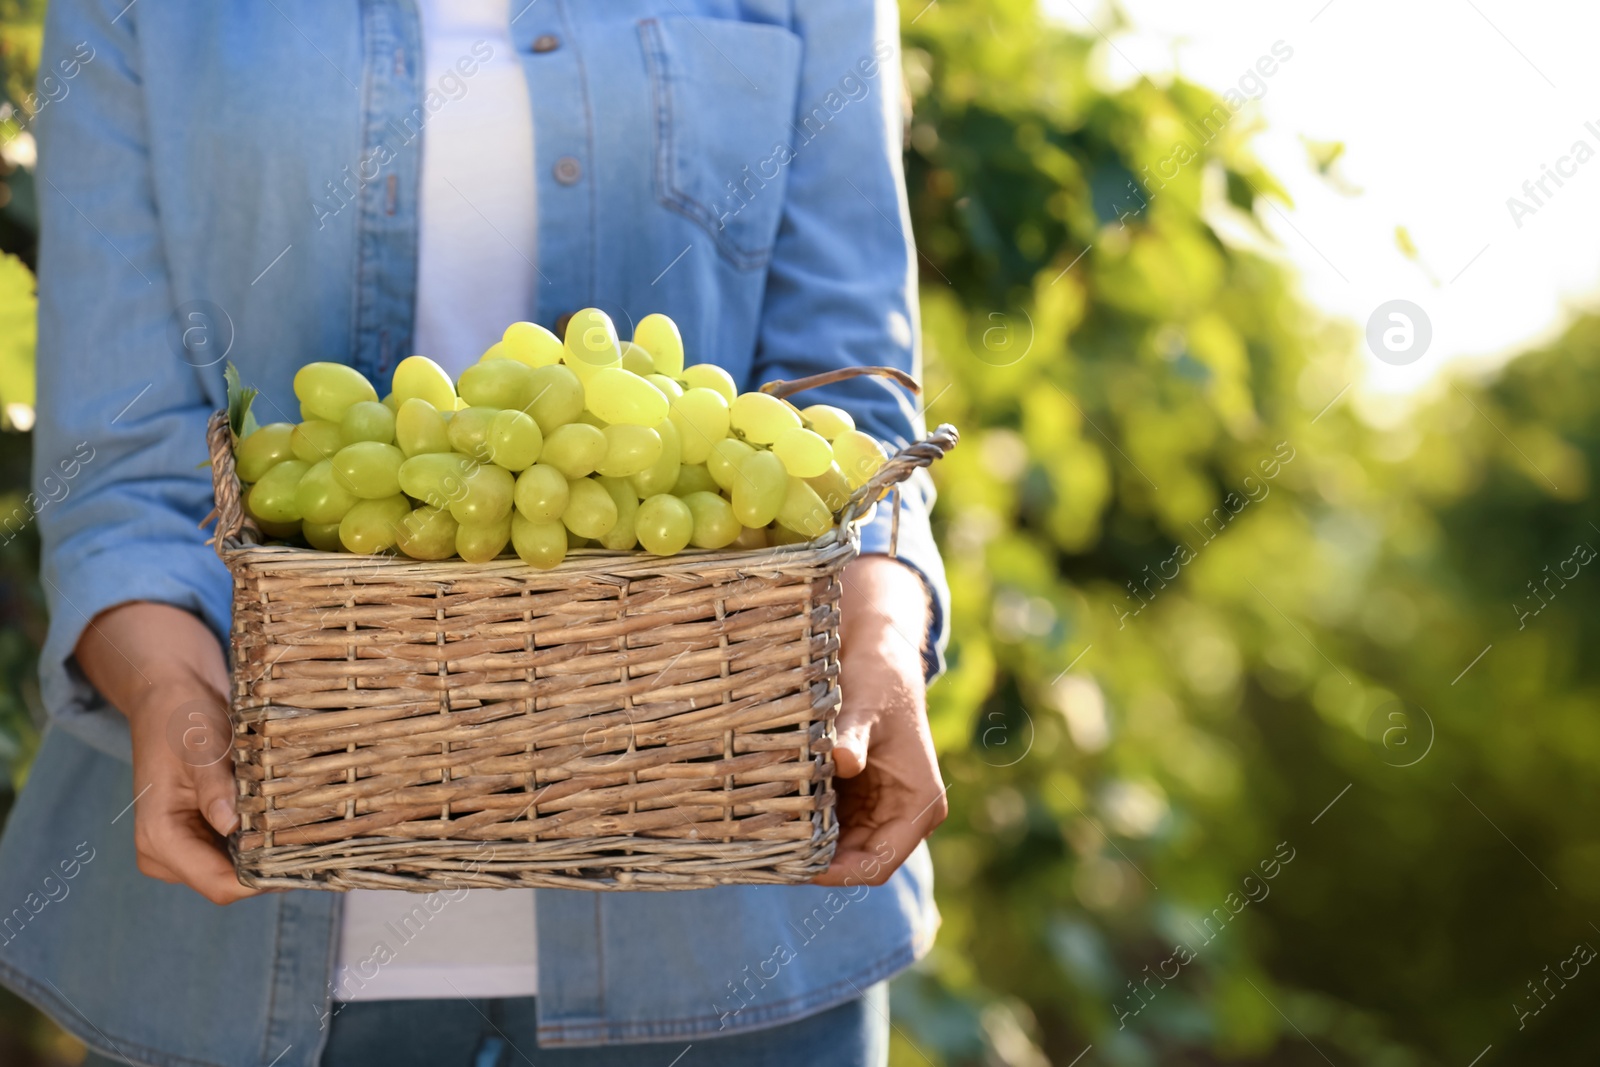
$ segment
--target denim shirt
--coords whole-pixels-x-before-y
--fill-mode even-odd
[[[411,348],[417,256],[418,152],[429,118],[470,90],[481,56],[463,55],[453,76],[424,85],[417,13],[409,0],[283,0],[251,5],[179,0],[52,0],[41,68],[57,80],[39,119],[41,204],[38,480],[43,582],[52,617],[40,671],[51,727],[0,844],[0,977],[93,1046],[142,1064],[315,1065],[326,1033],[340,895],[306,890],[264,895],[224,908],[136,873],[127,725],[84,681],[71,652],[89,618],[136,598],[181,605],[227,633],[231,582],[198,526],[212,506],[203,425],[224,400],[224,358],[260,389],[261,421],[296,419],[291,376],[307,360],[346,360],[381,384]],[[540,225],[533,317],[549,327],[585,305],[607,309],[625,335],[642,314],[662,310],[680,324],[690,361],[717,361],[745,386],[860,363],[918,370],[914,263],[899,155],[902,116],[896,5],[885,0],[514,0],[513,37],[533,102]],[[538,892],[541,1040],[553,1046],[703,1037],[776,1024],[848,999],[926,952],[937,924],[925,847],[883,887],[733,887],[670,893]],[[848,408],[865,430],[899,444],[923,431],[914,397],[883,379],[854,379],[806,396]],[[897,548],[933,593],[928,672],[937,672],[947,592],[927,520],[932,491],[921,477],[903,494]],[[888,507],[862,531],[864,551],[887,550]]]

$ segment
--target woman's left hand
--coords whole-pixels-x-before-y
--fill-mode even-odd
[[[841,610],[841,703],[834,754],[840,837],[833,863],[815,882],[824,885],[882,885],[947,815],[945,792],[926,716],[926,692],[922,652],[928,621],[927,592],[919,574],[888,556],[865,555],[844,570]]]

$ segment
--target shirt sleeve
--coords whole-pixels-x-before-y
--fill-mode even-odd
[[[104,751],[127,755],[126,722],[88,684],[72,657],[78,638],[98,613],[121,602],[144,600],[171,603],[205,618],[219,637],[228,630],[231,581],[198,525],[213,505],[204,428],[217,397],[208,397],[205,376],[221,377],[221,366],[197,367],[169,337],[175,302],[158,223],[135,26],[139,10],[123,0],[54,0],[49,7],[41,69],[62,76],[61,62],[77,63],[68,94],[44,107],[38,120],[39,270],[38,403],[33,476],[42,549],[40,574],[51,620],[40,664],[44,703],[53,720]]]
[[[769,268],[754,370],[756,382],[804,376],[851,365],[888,365],[920,376],[915,252],[911,236],[901,157],[902,94],[897,7],[891,0],[815,0],[796,6],[794,29],[804,44],[799,102],[787,154],[784,212]],[[931,623],[923,651],[929,680],[942,671],[949,597],[942,563],[929,526],[935,491],[924,471],[902,485],[897,557],[920,573],[929,591]],[[924,436],[924,421],[911,394],[885,378],[860,377],[797,395],[797,404],[829,403],[850,411],[860,428],[896,449]],[[888,553],[892,515],[886,503],[862,530],[862,552]]]

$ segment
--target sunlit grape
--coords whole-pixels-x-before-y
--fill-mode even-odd
[[[801,427],[800,417],[791,407],[776,397],[760,392],[739,394],[729,405],[730,428],[751,443],[771,445],[787,429]]]
[[[503,357],[516,360],[532,368],[548,366],[558,363],[564,352],[563,344],[552,332],[540,325],[529,322],[514,322],[505,329],[501,341],[491,348],[499,347]],[[489,358],[487,352],[484,358]]]
[[[833,526],[832,515],[820,497],[804,480],[791,476],[788,480],[785,498],[776,517],[778,524],[809,539],[816,539]]]
[[[576,421],[560,427],[545,438],[540,461],[556,468],[570,479],[582,478],[593,472],[606,455],[608,443],[604,433],[596,427]]]
[[[302,519],[314,525],[337,524],[360,498],[347,488],[342,478],[335,474],[331,460],[323,460],[310,466],[299,481],[296,491],[296,503]]]
[[[716,444],[707,460],[707,468],[713,479],[720,488],[731,493],[740,476],[739,471],[740,465],[757,451],[751,446],[734,438],[726,438]]]
[[[693,515],[685,502],[669,494],[656,494],[641,501],[635,520],[635,528],[640,546],[655,555],[670,556],[682,551],[689,543],[694,529]]]
[[[401,520],[396,529],[397,546],[402,553],[411,558],[421,560],[444,560],[456,555],[458,523],[448,511],[424,505],[413,510]]]
[[[678,431],[669,419],[664,419],[653,428],[661,438],[663,447],[660,457],[647,469],[632,476],[633,483],[641,498],[660,493],[670,492],[679,475],[681,463],[681,446]]]
[[[617,508],[617,519],[611,529],[599,539],[600,546],[615,551],[628,550],[636,546],[636,518],[639,505],[639,499],[630,481],[624,478],[601,477],[596,480],[609,492]]]
[[[620,342],[613,322],[605,312],[595,308],[586,308],[573,314],[568,323],[564,341],[564,361],[585,383],[594,372],[604,368],[621,366]]]
[[[626,424],[651,427],[668,417],[669,405],[665,395],[638,375],[619,366],[596,369],[585,382],[586,408],[606,422],[612,424]]]
[[[678,478],[671,491],[675,495],[682,497],[692,492],[718,492],[719,487],[704,464],[685,464],[680,467]]]
[[[457,395],[449,375],[437,363],[425,356],[415,355],[402,360],[396,368],[393,375],[392,395],[403,408],[405,400],[416,398],[425,401],[439,411],[454,410]]]
[[[395,442],[408,458],[423,454],[452,452],[447,420],[441,412],[425,399],[408,397],[401,405],[395,419]]]
[[[379,403],[393,414],[397,412],[399,406],[402,401],[392,393],[383,395]]]
[[[581,537],[595,539],[602,537],[614,527],[618,517],[618,509],[611,495],[600,483],[589,478],[580,478],[569,482],[569,501],[561,520],[569,530]]]
[[[511,543],[518,556],[528,565],[541,569],[552,569],[565,558],[568,548],[568,531],[560,521],[530,521],[519,512],[513,514],[511,522]]]
[[[318,524],[303,522],[301,528],[302,536],[312,548],[322,551],[337,552],[344,550],[339,534],[340,523]]]
[[[462,559],[472,563],[487,563],[498,557],[510,542],[513,523],[510,511],[499,520],[480,524],[459,523],[455,538],[456,552]]]
[[[727,438],[730,425],[729,405],[723,396],[714,390],[702,387],[688,389],[671,404],[670,417],[680,434],[683,463],[705,463],[716,443]]]
[[[654,430],[646,426],[620,424],[607,426],[602,432],[607,442],[607,451],[595,469],[598,474],[611,478],[625,478],[646,470],[660,459],[664,447],[660,435]]]
[[[458,523],[481,526],[494,525],[507,517],[513,508],[514,479],[511,473],[493,464],[479,462],[464,476],[460,493],[451,498],[447,508]]]
[[[346,445],[362,441],[371,441],[390,444],[395,439],[396,414],[381,402],[361,401],[349,406],[340,422],[341,440]]]
[[[853,417],[846,411],[830,405],[818,404],[801,409],[800,413],[803,420],[809,428],[830,442],[842,433],[856,429]]]
[[[737,386],[730,374],[719,366],[701,363],[685,368],[679,377],[688,388],[707,388],[720,394],[731,404],[738,394]]]
[[[751,528],[741,526],[741,532],[730,547],[741,550],[754,550],[768,547],[768,536],[766,528]]]
[[[646,376],[646,380],[648,381],[668,398],[669,402],[683,395],[684,391],[683,387],[675,380],[658,373],[654,373]]]
[[[885,459],[881,446],[874,438],[860,431],[852,430],[840,434],[833,442],[835,460],[848,481],[852,490],[861,486],[881,467]]]
[[[474,363],[463,371],[457,383],[457,390],[461,398],[471,407],[524,410],[534,399],[533,369],[513,358]]]
[[[790,475],[802,478],[818,477],[833,466],[833,453],[829,442],[820,435],[810,430],[799,427],[793,427],[782,431],[772,446],[772,450],[780,459]]]
[[[403,495],[396,494],[388,497],[361,500],[348,511],[340,522],[339,532],[341,542],[347,551],[358,554],[372,554],[392,549],[396,546],[399,525],[411,511],[409,503]]]
[[[484,407],[469,407],[455,412],[448,423],[448,435],[453,451],[484,461],[488,460],[487,439],[490,426],[499,409]]]
[[[279,461],[257,480],[248,493],[248,503],[251,514],[269,523],[291,523],[300,521],[303,517],[298,504],[297,493],[299,482],[311,467],[302,461],[290,458]]]
[[[585,395],[581,381],[571,369],[563,365],[552,365],[538,368],[533,373],[530,383],[532,399],[526,410],[537,422],[543,435],[547,438],[559,427],[577,419],[584,410]]]
[[[291,446],[294,457],[310,464],[330,458],[345,444],[339,424],[324,420],[314,419],[296,425],[291,436]]]
[[[836,513],[848,502],[851,490],[847,480],[836,464],[832,464],[824,474],[807,479],[808,484],[816,491],[830,510]]]
[[[235,470],[240,480],[249,483],[257,481],[274,465],[293,456],[292,438],[296,426],[288,423],[273,423],[259,428],[239,441],[235,451]]]
[[[398,479],[401,490],[407,495],[435,508],[447,508],[452,500],[459,498],[465,493],[467,475],[478,465],[478,461],[459,453],[425,453],[405,461],[399,469]]]
[[[379,397],[373,386],[359,371],[343,364],[328,362],[313,362],[304,366],[296,373],[293,385],[294,393],[309,417],[339,422],[350,405],[362,401],[378,401]]]
[[[569,483],[565,475],[558,469],[545,463],[537,463],[523,471],[516,478],[513,497],[516,510],[531,522],[540,523],[558,522],[569,501]]]
[[[643,377],[656,373],[653,357],[650,352],[637,343],[630,341],[625,341],[620,344],[623,368],[639,376]]]
[[[401,465],[407,461],[404,453],[393,445],[372,441],[361,441],[346,446],[332,457],[332,466],[353,494],[363,499],[381,499],[398,494],[401,490],[398,476]]]
[[[720,549],[732,544],[738,537],[743,528],[734,514],[729,502],[715,492],[697,491],[685,495],[680,498],[689,509],[694,520],[690,543],[699,548]]]
[[[521,411],[501,410],[491,420],[486,438],[487,455],[491,462],[512,472],[524,470],[537,460],[543,445],[542,435],[534,419]]]
[[[765,526],[776,518],[786,498],[790,478],[779,458],[770,451],[758,450],[742,462],[732,488],[732,503],[734,512],[742,525],[750,527]]]
[[[643,317],[635,327],[632,340],[650,353],[657,371],[669,377],[679,377],[684,371],[684,348],[680,332],[675,322],[665,314],[653,313]]]

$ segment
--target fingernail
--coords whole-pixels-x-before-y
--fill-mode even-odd
[[[218,833],[226,835],[231,832],[237,820],[233,807],[228,800],[220,798],[212,802],[208,809],[208,820]]]

